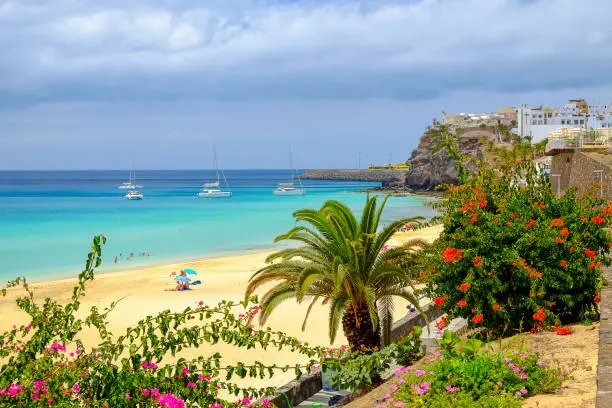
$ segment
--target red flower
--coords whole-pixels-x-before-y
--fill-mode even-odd
[[[447,323],[446,316],[442,316],[440,320],[434,324],[436,325],[436,326],[440,331],[447,327],[448,324]]]
[[[471,319],[474,324],[478,324],[482,322],[483,318],[484,317],[482,313],[480,313],[476,315]]]
[[[525,229],[529,228],[535,224],[535,220],[531,219],[530,220],[528,224],[527,224],[525,228],[527,228]]]
[[[542,322],[546,317],[546,313],[540,308],[537,312],[533,314],[534,321],[535,320]]]
[[[471,286],[469,283],[463,283],[459,286],[459,290],[464,292],[468,290]]]
[[[479,207],[482,208],[486,207],[487,205],[487,201],[485,200],[479,202]]]
[[[569,234],[569,231],[567,227],[564,228],[560,231],[561,235],[566,236],[570,235]]]
[[[476,256],[473,261],[473,265],[478,268],[483,266],[484,264],[481,257],[480,256]]]
[[[511,221],[507,221],[506,224],[507,226],[511,226],[512,224],[512,222]]]
[[[605,219],[603,218],[598,214],[596,216],[591,219],[591,222],[598,225],[601,224],[605,223]]]
[[[475,215],[473,215],[470,220],[471,223],[474,224],[477,222],[477,216]]]
[[[440,307],[446,302],[446,298],[442,297],[436,297],[434,300],[434,304],[439,307]]]
[[[573,252],[575,249],[574,245],[573,247],[572,245],[569,250],[571,251],[569,252]]]
[[[557,335],[568,335],[572,334],[573,331],[572,331],[571,327],[565,326],[566,327],[557,328],[559,327],[554,327],[551,329],[557,333]]]
[[[561,226],[561,228],[564,224],[563,220],[557,218],[552,220],[550,225],[553,226]]]
[[[456,303],[457,305],[457,306],[461,307],[465,307],[467,306],[467,302],[465,300],[461,300]]]
[[[518,216],[517,215],[516,213],[512,213],[511,215],[513,218]]]
[[[594,298],[594,302],[599,303],[601,299],[600,298],[600,294],[598,293]]]
[[[493,305],[492,309],[495,311],[499,310],[500,306],[498,304],[494,304],[496,305]]]
[[[563,267],[567,266],[567,261],[563,260],[562,262],[561,260],[560,266]]]
[[[590,258],[594,258],[596,256],[595,252],[589,249],[585,249],[585,255]]]
[[[445,263],[451,263],[461,258],[462,254],[460,250],[453,248],[447,248],[443,250],[443,259]]]
[[[421,270],[419,273],[419,277],[420,275],[421,277],[425,275],[425,272]]]
[[[586,217],[582,216],[580,216],[581,223],[582,222],[587,222],[588,220]]]

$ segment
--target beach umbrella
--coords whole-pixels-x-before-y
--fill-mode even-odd
[[[173,280],[175,280],[179,282],[191,282],[191,281],[188,277],[184,276],[178,276],[178,277]]]
[[[184,273],[185,272],[188,274],[193,275],[197,275],[197,272],[195,270],[191,269],[184,269]]]

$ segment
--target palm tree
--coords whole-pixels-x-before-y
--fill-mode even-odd
[[[300,246],[281,250],[269,256],[266,261],[268,265],[258,271],[251,277],[246,293],[248,297],[261,286],[274,282],[278,283],[263,295],[261,302],[264,311],[260,314],[260,323],[264,324],[273,311],[284,301],[295,297],[298,303],[309,302],[302,330],[314,305],[319,301],[329,305],[329,341],[334,341],[340,323],[352,349],[358,348],[363,344],[368,348],[381,347],[380,328],[383,328],[383,340],[386,345],[389,341],[391,325],[393,321],[393,296],[406,299],[418,307],[418,302],[410,289],[414,289],[407,270],[401,267],[394,261],[427,244],[419,240],[410,241],[404,247],[387,249],[386,244],[395,232],[406,223],[420,224],[424,217],[414,217],[393,222],[378,231],[381,215],[388,197],[388,195],[377,209],[377,198],[368,196],[360,222],[346,205],[334,200],[326,201],[319,210],[311,209],[297,210],[293,215],[297,222],[304,223],[277,237],[274,242],[289,240],[301,242]]]

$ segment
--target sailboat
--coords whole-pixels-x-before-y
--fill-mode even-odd
[[[119,189],[128,189],[132,190],[138,188],[142,188],[142,186],[140,185],[136,185],[135,182],[132,181],[132,175],[133,171],[135,174],[135,170],[131,170],[129,176],[129,181],[127,182],[125,182],[118,186]]]
[[[224,179],[226,187],[230,188],[229,187],[223,171],[219,169],[218,165],[218,161],[216,148],[213,144],[214,160],[213,165],[216,171],[217,178],[217,182],[205,183],[203,187],[202,191],[198,192],[198,197],[203,198],[227,198],[232,196],[231,191],[222,191],[220,188],[220,176],[222,175]]]
[[[132,189],[125,194],[125,198],[129,200],[142,200],[143,198],[143,194],[135,189],[138,187],[142,187],[136,184],[136,178],[135,171],[133,171],[133,177],[130,177],[130,179],[129,183]]]
[[[279,183],[277,187],[273,192],[274,195],[281,196],[294,196],[305,195],[306,191],[301,184],[301,180],[298,176],[299,187],[297,189],[294,184],[294,172],[292,160],[292,153],[290,148],[289,154],[290,162],[291,178],[291,182],[287,182]]]

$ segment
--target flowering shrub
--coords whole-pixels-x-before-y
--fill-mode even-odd
[[[269,330],[254,330],[251,323],[260,309],[253,297],[238,304],[224,301],[212,308],[201,303],[177,313],[166,311],[143,319],[135,327],[126,329],[121,335],[115,336],[107,330],[108,318],[117,301],[103,311],[93,306],[84,319],[77,316],[87,283],[93,279],[95,268],[101,264],[101,246],[106,241],[102,235],[95,239],[84,271],[80,274],[70,303],[62,305],[50,299],[39,301],[24,279],[9,282],[8,287],[22,285],[27,295],[17,299],[17,305],[31,317],[29,323],[0,334],[0,406],[46,407],[51,406],[76,406],[99,407],[143,406],[182,408],[186,406],[195,406],[208,408],[271,406],[268,400],[263,397],[256,406],[253,400],[274,393],[274,388],[257,389],[237,386],[231,379],[237,377],[265,378],[273,376],[275,371],[293,369],[298,377],[321,358],[326,349],[312,347],[282,333]],[[310,358],[310,364],[290,366],[265,365],[259,361],[249,365],[239,362],[234,365],[222,364],[222,357],[218,352],[210,356],[202,355],[191,360],[179,358],[172,363],[165,363],[164,358],[190,347],[196,347],[204,343],[215,344],[221,342],[248,349],[285,348]],[[84,327],[96,329],[100,340],[96,347],[86,350],[79,336]],[[220,392],[236,396],[236,400],[226,400],[220,396]],[[236,309],[244,309],[243,313],[236,314]]]
[[[353,390],[370,389],[380,380],[380,376],[387,370],[396,364],[407,365],[417,360],[421,355],[420,344],[421,346],[420,338],[422,331],[420,327],[416,327],[411,330],[409,334],[382,349],[372,353],[349,352],[346,348],[344,353],[334,354],[335,358],[328,359],[325,363],[326,367],[331,368],[335,368],[331,375],[332,384],[341,388]]]
[[[445,309],[451,318],[459,316],[466,318],[471,326],[488,328],[493,335],[506,331],[547,327],[557,322],[575,322],[586,314],[596,311],[599,289],[602,283],[601,266],[609,263],[607,257],[610,247],[610,235],[602,228],[612,224],[612,204],[592,195],[577,197],[571,189],[559,198],[554,195],[545,176],[538,175],[532,163],[526,162],[513,171],[501,177],[492,170],[484,168],[464,185],[450,188],[445,200],[436,204],[444,224],[444,232],[434,245],[425,251],[429,271],[422,279],[427,282],[434,304]],[[524,181],[519,183],[519,174]]]
[[[482,351],[478,340],[469,340],[461,342],[456,338],[446,340],[452,347],[434,354],[435,361],[421,368],[408,366],[396,371],[390,394],[384,396],[384,402],[377,408],[394,407],[496,407],[521,407],[521,399],[539,393],[550,393],[558,389],[564,378],[565,372],[557,368],[553,368],[536,354],[517,351],[500,352]]]

